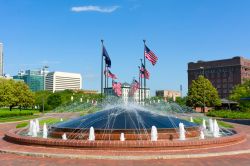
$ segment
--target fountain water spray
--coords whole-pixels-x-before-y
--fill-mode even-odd
[[[179,140],[185,140],[185,131],[184,124],[183,123],[179,123]]]
[[[43,128],[43,138],[47,138],[48,132],[47,126],[46,123],[44,123]]]
[[[151,141],[157,141],[158,137],[158,135],[157,128],[154,126],[152,126],[151,133]]]
[[[40,130],[39,120],[37,119],[35,120],[36,126],[36,131],[39,132]]]
[[[203,118],[202,125],[203,130],[206,130],[206,120],[204,119]]]
[[[34,121],[32,120],[30,120],[29,126],[29,130],[28,135],[31,136],[32,136],[33,130],[33,125]]]
[[[64,140],[67,140],[67,137],[65,132],[62,136],[63,141]]]
[[[213,130],[214,125],[213,127],[213,121],[210,117],[209,122],[209,131],[212,132],[213,132],[214,128]]]
[[[201,129],[200,134],[200,139],[205,139],[205,136],[203,131]]]
[[[125,138],[124,133],[121,133],[120,137],[120,141],[125,141]]]
[[[215,137],[219,137],[219,128],[216,118],[213,123],[213,136]]]
[[[94,141],[95,139],[95,132],[93,127],[90,127],[89,136],[89,141]]]
[[[194,122],[192,117],[190,117],[190,122]]]
[[[37,127],[36,122],[33,122],[32,129],[32,137],[37,137]]]
[[[60,121],[62,122],[63,120],[61,117]]]
[[[82,98],[80,98],[80,102],[82,103]]]

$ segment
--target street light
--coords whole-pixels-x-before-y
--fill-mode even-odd
[[[205,81],[203,81],[203,110],[205,114]],[[205,79],[205,68],[201,66],[200,69],[204,70],[203,71],[203,76]]]
[[[43,66],[42,70],[43,72],[43,84],[44,82],[43,87],[44,92],[46,88],[45,83],[46,85],[45,73],[46,69],[50,68],[47,66]],[[44,94],[43,97],[43,114],[44,112],[44,104],[45,100],[44,102],[45,98],[44,100]]]

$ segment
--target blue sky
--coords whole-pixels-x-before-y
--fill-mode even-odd
[[[0,0],[0,42],[4,43],[5,72],[14,75],[21,69],[35,69],[47,64],[50,71],[80,72],[84,80],[83,85],[84,89],[100,89],[100,70],[101,46],[100,39],[104,39],[107,50],[112,60],[112,72],[116,74],[121,82],[131,82],[133,77],[137,77],[137,67],[143,55],[143,44],[142,39],[146,39],[148,47],[160,58],[155,67],[147,63],[152,78],[147,83],[152,90],[152,96],[156,89],[168,89],[179,90],[179,85],[183,85],[184,93],[187,93],[187,63],[191,61],[230,58],[234,56],[243,56],[250,59],[250,0],[244,0],[131,0],[19,0]]]

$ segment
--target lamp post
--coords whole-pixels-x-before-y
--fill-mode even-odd
[[[45,87],[46,81],[45,74],[45,70],[49,68],[48,66],[43,66],[42,70],[43,72],[43,89],[45,92],[46,89],[46,85]],[[45,101],[44,100],[45,100],[44,95],[43,93],[43,110],[42,111],[44,114],[44,105]]]
[[[205,81],[203,81],[203,111],[205,114]],[[205,79],[205,68],[201,66],[201,67],[199,68],[203,70],[202,74],[203,72],[203,76]]]

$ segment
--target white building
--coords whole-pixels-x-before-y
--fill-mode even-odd
[[[133,101],[134,102],[139,103],[139,101],[144,101],[144,88],[141,88],[136,91],[135,92],[132,97],[131,95],[130,97],[131,89],[131,85],[127,83],[123,83],[121,88],[122,90],[122,97],[121,95],[122,100],[126,103],[129,101]],[[115,92],[114,92],[112,87],[108,88],[104,88],[104,94],[108,96],[114,96],[116,95]],[[146,99],[149,98],[150,98],[150,89],[148,88],[146,88]],[[140,96],[138,95],[141,94]]]
[[[3,76],[4,76],[3,62],[3,45],[4,44],[0,43],[0,77]]]
[[[45,86],[47,91],[48,90],[53,92],[58,91],[62,91],[68,89],[73,90],[77,90],[82,89],[82,79],[81,74],[76,73],[58,72],[49,72],[46,77],[46,81]]]

